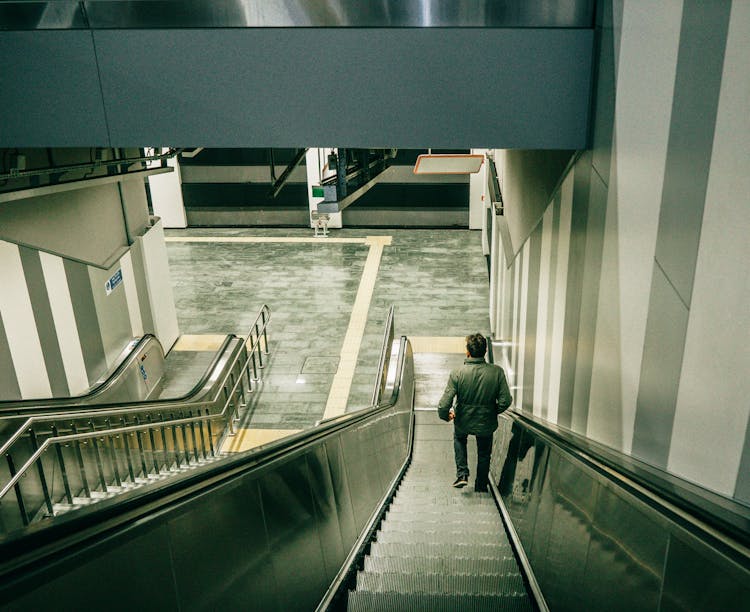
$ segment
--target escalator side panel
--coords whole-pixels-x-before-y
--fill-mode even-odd
[[[750,595],[750,569],[748,563],[715,543],[710,545],[686,527],[584,463],[517,422],[501,418],[501,427],[496,437],[491,471],[546,600],[552,610],[604,609],[613,610],[738,609],[745,605]]]
[[[308,467],[310,478],[310,484],[313,500],[314,516],[320,538],[325,578],[325,583],[330,585],[344,561],[348,550],[344,546],[341,530],[342,519],[339,514],[334,483],[329,466],[330,462],[328,456],[327,445],[322,445],[307,454]]]
[[[213,606],[223,609],[241,609],[243,602],[237,599],[237,594],[246,592],[247,585],[253,584],[255,588],[253,598],[259,608],[276,609],[275,585],[269,545],[267,540],[257,481],[243,479],[213,495],[203,495],[189,511],[177,514],[167,522],[179,609],[207,609]],[[212,580],[201,580],[201,576],[211,576]],[[178,607],[173,604],[164,609]]]
[[[356,539],[359,532],[357,529],[354,515],[352,498],[346,470],[346,463],[342,449],[342,442],[340,438],[335,438],[327,441],[325,445],[328,462],[328,466],[331,476],[336,506],[336,514],[338,518],[340,535],[343,543],[352,542]]]
[[[170,539],[167,524],[160,524],[154,528],[145,529],[136,534],[126,533],[110,541],[107,546],[100,546],[93,552],[80,556],[75,565],[62,561],[46,571],[42,583],[38,578],[16,593],[19,597],[9,600],[0,592],[0,608],[9,612],[27,612],[31,610],[102,608],[113,610],[175,609],[177,588],[173,580],[169,553]]]

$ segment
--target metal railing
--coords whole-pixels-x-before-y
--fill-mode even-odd
[[[379,402],[386,384],[387,370],[387,363],[394,337],[394,306],[391,305],[387,315],[377,374],[371,404],[375,407]]]
[[[210,398],[195,402],[157,403],[145,404],[136,408],[112,408],[65,414],[45,414],[29,417],[0,448],[0,453],[6,457],[9,478],[0,490],[0,517],[4,526],[24,526],[37,519],[69,510],[78,505],[84,505],[218,457],[224,435],[233,433],[240,408],[247,405],[247,393],[253,392],[253,383],[258,383],[260,370],[264,368],[263,356],[268,354],[267,326],[270,319],[270,309],[263,305],[249,331],[229,362],[224,365],[224,374]],[[10,517],[5,499],[12,489],[15,493],[21,524]],[[46,452],[55,450],[51,458]]]

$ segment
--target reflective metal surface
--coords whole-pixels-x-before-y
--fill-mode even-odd
[[[309,472],[306,459],[303,455],[289,461],[261,477],[259,482],[265,520],[265,528],[272,554],[272,563],[277,585],[284,585],[277,592],[277,600],[282,610],[309,610],[314,607],[327,585],[323,569],[323,557],[320,534],[315,519]]]
[[[91,0],[80,2],[59,0],[50,2],[3,2],[0,8],[0,28],[5,29],[140,28],[349,27],[546,27],[593,28],[594,0],[463,0],[459,2],[446,2],[442,0],[173,0]]]
[[[169,541],[165,544],[172,552],[175,588],[178,594],[180,609],[207,609],[215,606],[224,609],[241,609],[245,605],[237,585],[257,581],[253,596],[254,605],[259,609],[269,609],[275,605],[276,587],[269,545],[263,528],[263,509],[261,505],[257,482],[245,482],[213,495],[204,496],[194,504],[196,511],[177,516],[168,521]],[[212,517],[210,529],[200,517]],[[195,576],[211,576],[213,580],[197,580]],[[201,547],[201,554],[195,554],[195,546]],[[170,609],[173,605],[168,605],[163,609]]]
[[[731,551],[708,535],[686,527],[684,521],[671,518],[657,508],[540,435],[508,417],[503,417],[495,439],[491,470],[546,600],[552,610],[606,609],[611,610],[698,610],[739,609],[746,605],[750,594],[750,551],[738,544]]]
[[[83,12],[82,3],[74,1],[63,0],[44,2],[39,1],[23,2],[0,2],[0,30],[66,29],[80,29],[87,28],[88,24]]]

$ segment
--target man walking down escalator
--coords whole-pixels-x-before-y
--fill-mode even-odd
[[[477,461],[475,483],[475,492],[486,492],[488,488],[488,477],[493,435],[498,426],[497,416],[510,406],[512,399],[503,368],[487,363],[484,358],[487,348],[486,339],[479,333],[466,336],[466,357],[463,366],[451,371],[448,383],[438,405],[438,415],[442,420],[454,423],[454,448],[456,467],[456,479],[453,483],[454,488],[462,488],[468,484],[469,473],[467,454],[467,443],[468,435],[475,435],[477,444]]]

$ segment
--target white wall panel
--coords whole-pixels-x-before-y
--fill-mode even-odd
[[[561,201],[560,216],[557,245],[555,291],[552,315],[551,359],[550,361],[548,407],[547,419],[556,423],[558,414],[561,370],[562,365],[568,266],[570,242],[574,173],[570,172],[561,185]]]
[[[0,242],[0,310],[22,398],[47,398],[52,396],[49,380],[24,273],[18,247],[5,241]]]
[[[54,322],[64,369],[69,389],[71,395],[77,395],[86,391],[89,387],[88,378],[76,322],[69,288],[62,258],[40,251],[40,259],[50,305]]]
[[[620,374],[620,350],[621,336],[619,322],[620,316],[619,277],[620,267],[619,262],[617,204],[617,191],[611,180],[607,195],[607,208],[605,221],[593,356],[587,428],[586,434],[590,437],[619,449],[622,445]]]
[[[479,172],[469,175],[469,229],[482,229],[483,225],[483,217],[485,214],[485,196],[487,181],[487,161],[485,160],[480,169]],[[488,149],[471,149],[471,153],[484,155]]]
[[[750,214],[748,210],[750,143],[750,115],[747,110],[750,97],[750,64],[746,61],[750,45],[750,3],[734,1],[730,21],[701,236],[695,275],[682,370],[668,463],[670,471],[729,495],[734,491],[750,409],[750,352],[748,348],[750,324],[750,240]]]
[[[138,293],[133,265],[131,252],[129,251],[120,259],[120,264],[123,276],[123,280],[132,334],[135,338],[144,335],[144,329],[142,320]],[[146,295],[142,297],[146,300]]]
[[[550,314],[551,301],[555,297],[549,295],[549,282],[551,262],[553,215],[553,206],[549,206],[542,219],[542,234],[538,305],[537,314],[534,389],[533,414],[540,417],[542,413],[542,406],[546,399],[543,395],[545,377],[549,374],[545,371],[545,365],[547,350],[547,339],[548,318]]]
[[[179,335],[178,325],[175,305],[172,288],[163,229],[160,220],[141,238],[148,297],[154,322],[155,334],[163,345],[165,351],[169,351]]]
[[[187,223],[182,191],[180,167],[176,157],[168,160],[168,165],[175,170],[170,173],[150,176],[148,179],[154,214],[162,219],[165,228],[187,228]]]
[[[518,336],[515,340],[518,344],[518,362],[515,374],[515,389],[512,389],[515,401],[515,405],[518,410],[522,409],[524,392],[523,385],[525,365],[525,355],[527,332],[527,317],[528,297],[529,275],[529,264],[530,242],[527,240],[522,249],[522,266],[520,274],[521,278],[520,283],[521,287],[520,304],[519,331]]]
[[[682,1],[656,3],[626,3],[624,7],[617,80],[618,86],[615,113],[618,229],[620,306],[620,329],[624,341],[620,344],[621,362],[622,445],[624,452],[630,453],[631,449],[650,292],[670,123],[680,30],[674,25],[681,23]]]

